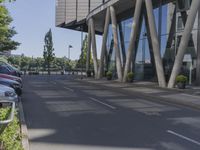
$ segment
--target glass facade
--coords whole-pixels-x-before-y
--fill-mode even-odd
[[[180,11],[176,10],[176,20],[174,28],[175,28],[175,31],[172,36],[173,36],[170,46],[167,46],[169,35],[169,30],[170,32],[169,26],[171,19],[168,15],[170,10],[168,4],[153,10],[155,18],[159,41],[160,41],[160,50],[163,61],[164,68],[166,79],[168,80],[170,75],[178,48],[180,43],[184,28],[184,22],[182,18]],[[132,70],[135,75],[135,80],[150,80],[157,81],[155,66],[152,49],[151,39],[149,35],[149,32],[146,26],[145,18],[143,17],[140,35],[136,43],[136,49],[135,47],[136,52],[135,61],[132,65]],[[118,23],[119,40],[121,52],[122,64],[124,68],[125,60],[130,41],[131,28],[133,22],[133,18],[129,18]],[[194,77],[195,73],[194,74],[195,67],[195,61],[196,55],[195,46],[197,38],[197,30],[194,25],[194,27],[188,46],[186,54],[184,58],[182,70],[182,74],[189,76],[189,72],[191,69],[191,64],[193,67],[192,71]],[[115,58],[115,51],[113,47],[113,41],[112,28],[110,25],[109,31],[109,35],[107,43],[107,50],[108,54],[107,62],[108,62],[106,70],[112,71],[117,77],[116,71]],[[189,58],[191,55],[192,62],[189,62]],[[185,3],[187,8],[190,3]]]

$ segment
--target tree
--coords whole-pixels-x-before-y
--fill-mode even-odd
[[[55,58],[55,54],[52,52],[54,51],[52,38],[52,34],[51,29],[46,33],[44,40],[44,42],[45,42],[43,55],[46,65],[47,63],[48,73],[50,76],[50,67],[51,63],[54,59]]]
[[[28,69],[30,61],[31,61],[31,58],[27,57],[23,55],[21,56],[20,69],[26,71]]]
[[[87,43],[88,39],[88,36],[86,35],[83,42],[82,53],[81,53],[78,61],[76,65],[76,68],[83,68],[81,67],[86,68],[87,55],[88,45],[88,41]],[[91,56],[90,57],[90,64],[91,68],[93,66],[92,63],[93,65],[93,60]]]
[[[4,5],[1,4],[6,1],[4,0],[0,0],[0,51],[13,50],[17,49],[17,47],[21,44],[17,42],[12,40],[12,38],[16,33],[17,35],[17,33],[14,28],[15,27],[10,27],[10,23],[12,22],[12,18],[11,18],[7,9]]]

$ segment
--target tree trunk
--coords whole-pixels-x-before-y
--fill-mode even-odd
[[[47,65],[48,69],[48,75],[50,75],[50,65],[49,61]]]

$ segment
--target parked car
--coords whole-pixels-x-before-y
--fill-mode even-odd
[[[0,78],[0,84],[13,88],[19,97],[22,93],[22,89],[20,83],[19,83],[16,81],[8,79],[2,78]]]
[[[7,86],[3,85],[0,84],[0,101],[3,100],[7,100],[17,102],[18,101],[18,97],[14,89]]]
[[[22,83],[22,79],[19,77],[14,76],[6,74],[1,74],[0,72],[0,77],[3,78],[4,78],[16,81],[20,83],[21,85]]]
[[[18,70],[18,69],[7,63],[2,61],[0,61],[0,73],[7,74],[15,76],[20,77],[22,73],[20,73],[22,72]]]
[[[15,71],[17,77],[21,77],[22,73],[22,72],[13,66],[7,63],[6,65],[11,71]]]
[[[6,74],[16,76],[18,77],[18,74],[15,72],[17,71],[11,70],[5,65],[0,65],[0,73],[2,74]]]

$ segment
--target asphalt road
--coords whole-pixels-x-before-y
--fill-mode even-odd
[[[25,115],[25,117],[28,128],[31,150],[130,150],[200,150],[200,111],[185,108],[178,106],[155,102],[149,100],[148,96],[138,96],[137,94],[130,92],[125,92],[119,89],[111,88],[100,86],[90,83],[86,83],[78,80],[74,80],[73,77],[61,76],[26,76],[24,79],[23,94],[22,99]]]

